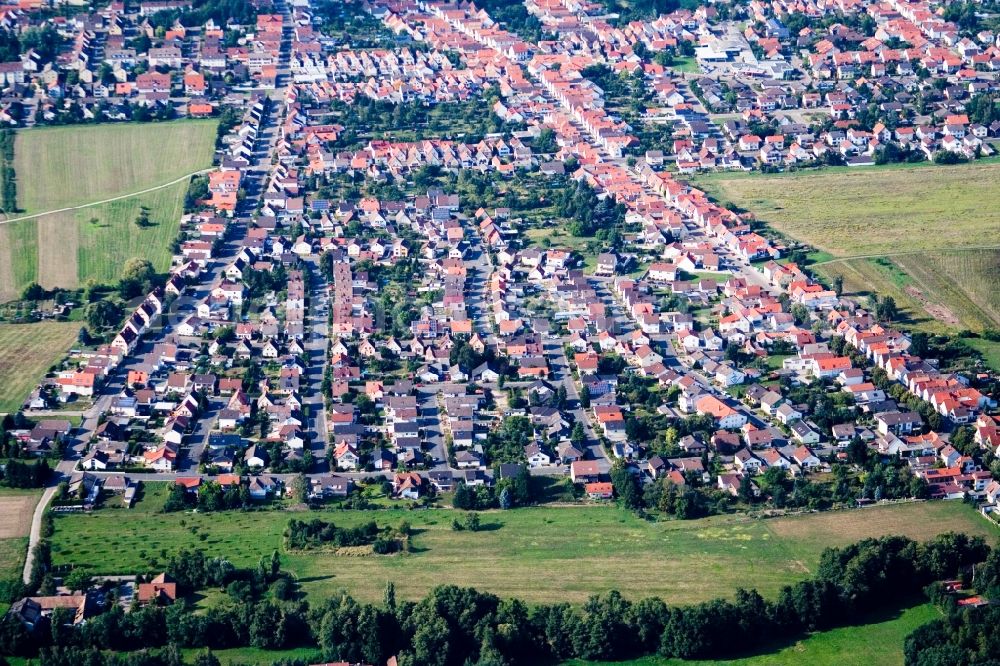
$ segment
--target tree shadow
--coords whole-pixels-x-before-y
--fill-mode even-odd
[[[772,656],[783,650],[791,648],[799,643],[822,635],[827,632],[839,629],[859,628],[868,625],[874,625],[899,619],[905,611],[920,605],[927,603],[927,599],[919,595],[903,599],[897,606],[878,609],[870,612],[860,614],[839,624],[835,624],[815,632],[806,632],[766,642],[747,651],[723,655],[719,658],[730,660]]]
[[[488,523],[481,523],[475,531],[478,532],[490,532],[499,530],[503,527],[503,523],[497,522],[490,522]]]
[[[192,606],[196,606],[207,598],[207,595],[198,591],[194,591],[185,596],[188,603]]]

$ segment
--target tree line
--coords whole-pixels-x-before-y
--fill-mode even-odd
[[[33,462],[27,462],[11,458],[5,462],[0,470],[0,486],[23,489],[38,488],[44,487],[51,473],[51,469],[48,462],[43,459]]]
[[[0,168],[0,206],[4,213],[17,213],[17,195],[14,165],[14,147],[15,135],[12,129],[2,129],[0,133],[0,160],[2,164]]]
[[[169,29],[177,20],[186,27],[201,26],[211,19],[218,25],[226,25],[231,22],[242,25],[247,25],[255,23],[258,13],[271,13],[275,10],[272,4],[265,2],[247,2],[243,0],[194,0],[189,7],[182,9],[166,9],[158,11],[149,16],[149,23],[159,31]]]
[[[1000,607],[973,608],[965,610],[952,606],[944,618],[938,619],[919,627],[907,637],[904,643],[904,666],[1000,666],[1000,633],[997,629],[1000,624]]]
[[[242,509],[246,510],[251,508],[253,504],[248,487],[242,483],[237,485],[224,488],[218,483],[213,481],[204,481],[194,493],[188,491],[183,485],[173,485],[164,504],[163,511],[168,513],[196,509],[200,511],[207,512]]]
[[[466,144],[476,144],[487,135],[524,130],[524,124],[508,123],[490,111],[497,98],[494,94],[477,92],[467,99],[447,104],[428,104],[418,101],[402,103],[373,99],[361,94],[350,103],[334,100],[329,107],[345,125],[345,129],[329,146],[332,150],[339,151],[355,149],[364,146],[370,138],[397,137],[401,140],[416,140],[458,137]],[[401,132],[401,128],[413,128],[411,132]]]
[[[847,547],[823,551],[815,577],[784,587],[772,601],[753,590],[738,590],[734,597],[685,606],[669,606],[655,597],[632,602],[616,592],[591,597],[581,608],[562,603],[529,606],[522,601],[455,586],[439,586],[418,602],[398,601],[390,583],[381,604],[364,604],[343,593],[311,606],[288,587],[294,584],[281,573],[277,557],[263,558],[256,569],[238,570],[226,561],[196,552],[181,553],[166,569],[187,591],[207,585],[224,585],[236,601],[195,615],[182,602],[166,608],[151,606],[125,614],[118,606],[78,627],[68,626],[44,635],[28,635],[16,619],[7,618],[0,627],[0,652],[19,655],[40,653],[43,666],[63,663],[69,649],[82,663],[117,664],[116,657],[96,654],[95,650],[117,651],[168,646],[221,648],[249,646],[277,649],[298,646],[318,646],[325,659],[384,663],[389,656],[398,655],[401,666],[506,665],[549,663],[567,659],[620,660],[655,654],[686,659],[734,657],[778,642],[793,641],[810,632],[848,624],[864,613],[893,608],[934,581],[955,576],[973,564],[998,560],[981,538],[949,533],[923,544],[900,536],[867,539]]]
[[[30,27],[19,34],[13,30],[5,29],[0,30],[0,61],[9,62],[20,60],[20,55],[30,50],[34,50],[42,62],[52,60],[66,42],[53,25],[47,24],[40,27]]]
[[[376,554],[386,554],[398,551],[408,544],[410,528],[408,523],[404,523],[394,530],[389,527],[379,528],[374,519],[355,527],[337,527],[334,523],[315,518],[309,521],[291,519],[285,532],[286,543],[290,549],[300,550],[331,546],[335,548],[345,547],[370,546]]]

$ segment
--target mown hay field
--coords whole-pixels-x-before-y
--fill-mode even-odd
[[[41,494],[41,490],[25,490],[0,488],[0,585],[20,579],[22,573],[27,552],[28,538],[32,516]],[[6,610],[4,605],[0,610]]]
[[[161,185],[198,170],[211,166],[217,122],[213,120],[184,120],[164,123],[138,123],[36,128],[20,131],[16,134],[14,163],[19,207],[25,215],[91,203]]]
[[[1000,207],[988,203],[1000,200],[1000,161],[950,166],[846,168],[767,175],[756,174],[738,175],[721,173],[694,178],[694,183],[722,202],[732,203],[751,212],[781,233],[839,257],[889,254],[910,251],[935,251],[968,247],[1000,247]]]
[[[953,166],[899,165],[861,169],[840,168],[772,175],[750,174],[711,174],[693,179],[718,201],[747,209],[783,236],[817,247],[819,260],[813,268],[828,280],[843,278],[846,294],[892,296],[900,308],[904,326],[932,333],[953,333],[966,329],[980,334],[986,328],[1000,328],[1000,208],[989,203],[1000,199],[1000,162],[992,161]],[[973,343],[992,367],[1000,367],[1000,344],[977,339]]]
[[[149,258],[159,271],[168,268],[171,243],[176,236],[189,174],[212,166],[217,121],[211,120],[40,128],[18,131],[15,142],[15,166],[19,212],[11,216],[11,222],[0,222],[0,303],[17,297],[26,285],[36,281],[45,287],[77,288],[91,279],[107,284],[118,279],[123,264],[131,257]],[[146,207],[152,224],[144,229],[134,225],[141,206]]]
[[[108,284],[117,280],[126,261],[134,256],[149,259],[158,271],[164,271],[169,267],[172,243],[178,233],[188,181],[182,181],[141,195],[92,206],[44,215],[33,219],[0,225],[0,237],[7,233],[12,242],[0,246],[0,301],[15,297],[32,281],[47,287],[77,288],[91,279]],[[150,225],[141,228],[134,223],[142,207],[147,208]]]
[[[0,413],[16,412],[32,390],[53,364],[57,363],[76,340],[80,327],[80,323],[66,322],[41,322],[26,324],[0,324]]]
[[[416,599],[439,584],[467,585],[531,602],[584,601],[591,594],[617,589],[632,599],[655,594],[672,603],[688,603],[732,594],[737,586],[753,586],[772,596],[784,585],[810,576],[824,547],[848,544],[862,537],[896,533],[923,539],[951,530],[996,536],[999,532],[967,506],[957,503],[923,503],[772,520],[753,520],[733,515],[690,521],[648,522],[614,506],[545,507],[483,513],[484,532],[452,531],[451,522],[462,513],[445,509],[418,511],[401,510],[298,512],[280,510],[215,514],[162,514],[164,489],[148,484],[146,498],[133,509],[106,508],[89,515],[58,515],[52,544],[54,564],[88,565],[96,573],[152,572],[161,568],[168,557],[182,548],[201,548],[208,554],[226,557],[239,565],[250,565],[277,549],[282,555],[283,566],[298,576],[306,593],[323,596],[346,590],[361,600],[380,600],[386,581],[393,581],[401,598]],[[322,551],[287,551],[282,534],[291,518],[318,518],[347,526],[374,519],[380,526],[409,522],[415,531],[411,552],[392,556],[344,557]]]

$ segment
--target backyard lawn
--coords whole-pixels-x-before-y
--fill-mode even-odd
[[[307,593],[325,596],[343,589],[366,601],[380,600],[386,581],[393,581],[401,598],[416,599],[437,585],[448,583],[471,586],[532,602],[570,601],[578,604],[594,593],[617,589],[633,599],[656,594],[670,603],[687,603],[731,594],[738,585],[752,585],[772,596],[785,584],[807,577],[813,570],[824,547],[849,543],[865,536],[900,533],[923,539],[950,530],[989,535],[997,532],[970,508],[958,503],[926,503],[763,521],[727,515],[694,521],[648,522],[613,506],[549,507],[483,513],[484,532],[453,532],[451,522],[458,513],[450,509],[312,512],[264,511],[211,514],[159,514],[166,488],[150,484],[136,509],[107,508],[88,515],[58,515],[53,543],[53,563],[87,565],[96,573],[156,572],[170,555],[182,548],[199,548],[212,555],[227,557],[238,565],[251,565],[277,548],[285,568],[297,575]],[[316,517],[347,526],[373,519],[381,526],[409,522],[415,530],[410,553],[392,556],[349,557],[327,552],[286,552],[282,534],[292,516],[300,519]]]

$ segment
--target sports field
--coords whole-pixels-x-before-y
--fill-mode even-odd
[[[466,585],[533,602],[571,601],[579,604],[593,593],[617,589],[632,598],[658,594],[670,603],[685,603],[730,595],[737,586],[754,586],[771,595],[783,585],[810,575],[824,547],[845,544],[864,536],[898,533],[924,539],[949,530],[996,536],[1000,534],[970,508],[958,503],[927,503],[764,521],[728,516],[692,521],[648,522],[615,507],[547,507],[483,514],[484,532],[453,532],[451,522],[459,513],[454,510],[309,512],[270,511],[210,514],[160,514],[165,488],[150,484],[146,498],[133,509],[106,508],[89,515],[57,516],[53,548],[53,563],[88,564],[96,574],[156,571],[170,554],[182,548],[200,548],[212,555],[225,556],[238,565],[249,565],[278,548],[284,567],[297,574],[306,592],[324,596],[342,589],[369,602],[380,599],[386,582],[392,579],[401,598],[418,598],[439,583]],[[345,557],[326,552],[286,553],[281,536],[290,518],[318,517],[346,526],[373,519],[381,525],[396,525],[405,520],[415,528],[411,553],[393,556]]]
[[[75,288],[92,278],[105,283],[118,279],[122,265],[134,255],[150,259],[159,271],[168,268],[171,242],[176,236],[187,184],[186,174],[211,166],[216,126],[215,121],[185,121],[181,122],[31,129],[17,133],[15,152],[19,206],[32,218],[0,224],[0,302],[16,297],[26,285],[36,280],[46,288],[58,287]],[[152,225],[141,229],[134,224],[141,205],[147,208]]]
[[[165,123],[139,123],[39,128],[17,132],[15,144],[15,166],[19,207],[27,214],[86,204],[164,184],[210,165],[214,147],[216,122],[185,120]]]
[[[894,297],[908,326],[936,334],[966,329],[976,332],[1000,326],[1000,207],[986,203],[1000,200],[1000,162],[992,161],[953,166],[899,165],[861,169],[841,168],[764,176],[719,174],[697,177],[694,182],[720,201],[744,208],[785,236],[811,244],[824,255],[813,268],[828,279],[843,278],[847,295],[876,294]],[[984,356],[993,361],[999,352],[989,342],[982,341]]]
[[[54,363],[58,362],[77,338],[81,324],[70,322],[41,322],[28,324],[0,324],[0,413],[17,411],[31,391]]]

